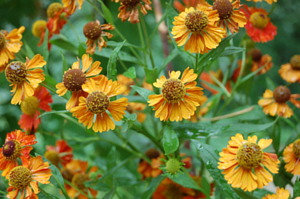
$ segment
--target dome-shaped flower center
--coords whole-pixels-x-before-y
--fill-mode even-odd
[[[84,190],[85,186],[84,183],[88,180],[88,176],[84,174],[78,173],[73,176],[71,181],[74,185],[76,187],[81,190]]]
[[[106,111],[109,106],[109,98],[103,92],[99,91],[95,91],[91,93],[90,93],[86,99],[86,102],[88,110],[95,114],[99,114],[105,111]]]
[[[213,4],[213,9],[218,11],[219,16],[220,20],[222,20],[230,18],[231,15],[233,10],[233,7],[230,1],[228,0],[216,0]]]
[[[193,12],[188,13],[185,19],[185,24],[188,29],[192,32],[198,32],[198,33],[202,31],[208,24],[208,17],[204,12],[197,10],[195,11],[191,11]]]
[[[175,174],[179,172],[181,168],[181,164],[182,165],[180,161],[175,158],[173,158],[169,159],[166,163],[166,171],[171,174]]]
[[[293,145],[293,151],[296,158],[300,158],[300,139],[299,139],[295,141]]]
[[[47,23],[45,20],[39,20],[35,21],[35,22],[32,27],[32,34],[36,37],[40,38],[41,37],[43,32],[45,32],[46,27]]]
[[[19,156],[20,158],[21,147],[20,143],[18,141],[14,140],[11,140],[4,143],[3,148],[2,152],[5,158],[11,160],[16,160]]]
[[[6,42],[5,37],[0,31],[0,50],[2,50],[5,46],[5,40]]]
[[[122,4],[127,7],[136,7],[140,2],[140,0],[122,0]]]
[[[60,3],[57,2],[50,4],[47,9],[47,16],[50,18],[52,18],[56,16],[58,12],[59,13],[63,8],[63,5]]]
[[[96,23],[98,22],[91,21],[93,22],[89,22],[84,26],[83,31],[84,35],[89,39],[95,40],[99,38],[101,36],[102,30],[100,24]]]
[[[63,177],[63,178],[71,182],[73,177],[73,174],[69,171],[70,170],[64,167],[61,169],[61,173]]]
[[[86,77],[84,73],[79,69],[70,69],[64,74],[63,81],[65,87],[70,91],[78,91],[82,89],[81,87],[85,82],[86,81]]]
[[[251,56],[253,61],[258,62],[261,60],[262,56],[262,54],[260,50],[258,49],[253,49],[251,52]]]
[[[275,101],[279,103],[283,103],[289,100],[290,98],[290,94],[291,96],[290,90],[285,86],[278,86],[274,91],[273,93]]]
[[[247,169],[250,169],[258,167],[262,160],[263,154],[262,150],[261,150],[260,146],[254,143],[246,142],[248,143],[246,143],[239,147],[237,154],[237,160],[240,166],[241,166]]]
[[[30,183],[32,178],[31,177],[31,171],[27,168],[23,166],[18,166],[14,168],[13,168],[9,174],[8,173],[9,184],[13,187],[17,188],[18,189],[23,189],[27,187]]]
[[[157,149],[152,148],[150,149],[146,152],[146,156],[151,159],[154,159],[159,157],[160,155],[159,151],[155,150]]]
[[[269,18],[264,13],[260,12],[253,12],[255,13],[251,14],[250,19],[251,24],[253,24],[253,26],[259,29],[264,29],[268,23],[269,22]]]
[[[10,83],[17,84],[21,83],[26,80],[26,71],[27,73],[25,66],[22,62],[16,61],[17,62],[12,62],[6,66],[5,74],[7,79]]]
[[[31,96],[26,98],[24,99],[26,100],[22,101],[21,106],[21,111],[25,114],[32,116],[35,114],[38,109],[39,105],[39,101],[35,96]]]
[[[295,55],[291,58],[290,63],[293,69],[300,70],[300,55]]]
[[[44,157],[50,161],[53,165],[58,166],[59,162],[60,162],[60,158],[58,152],[51,150],[47,151],[46,151],[44,155]]]
[[[167,101],[172,102],[177,102],[182,99],[182,98],[185,94],[185,89],[184,85],[180,80],[176,79],[168,79],[162,86],[162,92],[163,96]]]

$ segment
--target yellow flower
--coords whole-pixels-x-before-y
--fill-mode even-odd
[[[286,171],[291,173],[295,175],[300,175],[300,166],[299,162],[300,158],[300,139],[297,140],[289,145],[284,149],[283,156],[283,160],[284,160],[286,164],[285,167]]]
[[[284,189],[285,188],[277,188],[276,190],[276,194],[269,194],[262,198],[263,199],[288,199],[290,195],[289,191]]]
[[[228,143],[227,148],[224,148],[220,154],[219,164],[218,168],[222,170],[225,178],[230,185],[235,188],[240,188],[246,191],[252,191],[258,188],[262,188],[274,179],[271,173],[278,173],[278,167],[279,161],[276,154],[268,153],[262,151],[272,143],[272,139],[262,139],[256,144],[257,140],[257,136],[248,137],[248,140],[244,140],[243,136],[239,134],[234,135]]]
[[[280,76],[286,81],[290,83],[300,82],[300,55],[294,55],[291,59],[289,63],[285,64],[282,65],[279,71]]]
[[[184,12],[180,13],[179,16],[174,17],[175,21],[173,22],[174,26],[171,32],[178,46],[183,46],[184,44],[184,49],[193,53],[202,53],[200,54],[206,53],[210,50],[217,47],[221,40],[225,35],[226,33],[224,29],[217,26],[214,24],[220,19],[217,10],[212,10],[212,8],[199,4],[196,9],[192,7],[186,8]]]
[[[78,5],[79,9],[81,9],[82,5],[84,1],[85,0],[62,0],[63,6],[67,9],[70,14],[73,14],[75,11]]]
[[[197,79],[197,74],[195,74],[193,69],[189,69],[189,66],[183,73],[181,79],[179,79],[181,72],[179,71],[173,71],[169,74],[170,78],[167,80],[165,76],[161,76],[153,85],[158,88],[162,88],[162,94],[156,95],[150,95],[148,102],[150,106],[154,106],[153,110],[155,110],[155,117],[157,117],[164,121],[170,119],[170,121],[180,121],[183,119],[189,119],[193,115],[198,105],[199,107],[202,100],[199,98],[203,95],[202,88],[196,86],[197,82],[193,80]]]

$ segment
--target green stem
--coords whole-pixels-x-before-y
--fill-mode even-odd
[[[141,21],[143,33],[145,35],[146,43],[147,46],[151,46],[151,43],[148,35],[148,31],[147,30],[145,21],[143,17],[141,17]],[[154,59],[152,53],[152,52],[150,47],[146,49],[149,49],[149,55],[152,66],[152,68],[156,68],[155,67]]]
[[[139,36],[141,44],[143,51],[145,51],[146,46],[145,45],[145,41],[144,36],[142,30],[141,24],[139,23],[137,24]],[[144,57],[144,63],[147,67],[147,62],[145,54],[144,53],[143,59]]]
[[[196,53],[195,62],[195,72],[198,73],[198,67],[199,57],[199,53]],[[199,73],[199,75],[200,75],[200,74]]]

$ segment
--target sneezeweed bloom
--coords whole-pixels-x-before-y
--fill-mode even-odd
[[[206,0],[183,0],[182,3],[178,0],[175,0],[173,4],[175,9],[180,12],[182,12],[186,9],[185,8],[193,7],[196,8],[198,4],[205,5],[205,6],[209,6],[211,5],[207,3]]]
[[[61,165],[64,166],[72,160],[73,156],[72,152],[72,148],[68,145],[66,141],[62,140],[57,140],[55,146],[46,146],[46,152],[44,153],[44,157],[48,159],[51,163],[58,167]]]
[[[213,4],[213,9],[218,11],[219,16],[220,20],[216,22],[216,25],[225,29],[226,31],[226,26],[230,31],[232,33],[238,32],[238,29],[242,27],[246,24],[246,18],[243,12],[239,10],[240,6],[240,0],[235,0],[232,4],[232,0],[215,0]]]
[[[300,108],[300,100],[296,100],[298,98],[300,99],[300,94],[291,94],[290,90],[285,86],[279,86],[272,92],[271,90],[267,89],[263,95],[263,99],[260,99],[258,102],[259,105],[263,107],[263,109],[264,113],[273,116],[277,115],[283,117],[287,118],[292,117],[293,113],[292,109],[288,106],[287,102],[289,101],[293,103],[297,108]]]
[[[277,27],[272,24],[269,17],[268,16],[268,12],[265,10],[261,8],[249,7],[245,5],[244,4],[243,11],[247,19],[247,24],[245,25],[246,31],[247,33],[254,42],[267,42],[273,40],[277,33]]]
[[[284,189],[285,188],[277,188],[276,190],[276,194],[269,194],[263,197],[262,199],[288,199],[290,195],[289,191]]]
[[[219,19],[218,12],[209,7],[202,5],[198,5],[196,9],[192,7],[186,8],[184,12],[180,13],[179,16],[174,17],[174,23],[173,21],[174,26],[171,32],[178,46],[184,46],[185,51],[189,51],[192,53],[202,53],[200,54],[206,53],[210,50],[218,46],[222,38],[224,38],[226,33],[225,30],[215,25],[215,24]]]
[[[230,185],[235,188],[240,188],[246,191],[252,191],[258,188],[262,188],[274,179],[271,173],[278,173],[278,167],[279,161],[276,154],[263,152],[263,150],[267,147],[272,143],[272,139],[262,139],[256,144],[257,140],[257,136],[249,136],[246,141],[241,134],[236,134],[235,136],[231,137],[231,139],[228,143],[227,148],[224,148],[220,154],[219,164],[218,168],[222,170],[225,178]]]
[[[264,55],[262,53],[259,49],[253,49],[251,52],[252,64],[251,71],[253,72],[257,70],[262,69],[256,74],[259,75],[263,74],[265,73],[272,68],[273,64],[272,61],[272,57],[269,55],[268,54]],[[263,69],[260,68],[264,67],[263,68]]]
[[[92,128],[95,132],[101,132],[115,129],[115,124],[112,118],[116,121],[120,121],[124,116],[126,107],[128,103],[128,99],[123,97],[112,102],[110,98],[119,95],[123,93],[122,86],[115,81],[109,80],[105,76],[101,75],[97,81],[92,80],[85,83],[82,87],[83,90],[89,94],[86,96],[81,96],[79,99],[79,104],[70,110],[77,119],[78,117],[78,121],[88,128]],[[110,114],[109,116],[108,111]]]
[[[118,10],[120,11],[118,15],[118,19],[119,17],[122,21],[123,22],[127,20],[127,18],[129,22],[135,24],[135,23],[139,23],[139,11],[141,11],[143,15],[145,15],[147,14],[147,10],[152,10],[151,6],[151,0],[122,0],[121,1],[120,6]],[[121,0],[112,0],[118,2]]]
[[[44,37],[46,32],[47,26],[47,22],[44,20],[37,20],[37,22],[36,20],[32,26],[32,34],[36,37],[40,39],[40,42],[39,40],[38,46],[42,45],[42,44],[44,41]],[[48,45],[50,45],[49,43]],[[49,46],[48,47],[49,49]]]
[[[89,22],[84,26],[83,31],[84,34],[87,39],[86,44],[87,46],[86,53],[90,54],[94,54],[97,45],[100,52],[102,49],[102,47],[106,47],[108,45],[107,44],[103,37],[105,36],[110,39],[111,38],[114,36],[110,33],[104,31],[109,30],[114,30],[114,26],[113,26],[110,24],[102,24],[101,26],[99,21],[91,21],[93,22]]]
[[[284,160],[286,164],[285,167],[286,171],[295,175],[300,175],[300,166],[299,162],[300,158],[300,139],[297,140],[289,145],[284,149],[283,156],[283,160]]]
[[[36,157],[33,157],[26,161],[23,161],[21,166],[17,166],[13,168],[10,172],[7,177],[9,182],[8,193],[7,197],[12,199],[21,198],[19,199],[28,198],[38,198],[37,194],[40,192],[38,186],[38,182],[42,184],[50,184],[49,180],[52,174],[49,168],[49,162],[43,162],[41,155]]]
[[[34,95],[26,98],[22,101],[21,106],[21,110],[23,114],[22,114],[20,119],[18,123],[19,124],[21,128],[30,133],[34,133],[37,129],[40,123],[40,118],[38,118],[40,114],[40,110],[47,111],[51,111],[51,107],[48,104],[53,102],[52,97],[48,91],[45,87],[40,86],[34,90]]]
[[[162,174],[162,169],[161,171],[160,166],[164,163],[160,160],[165,157],[163,156],[164,155],[155,149],[149,149],[146,153],[146,155],[149,159],[152,162],[146,162],[148,161],[144,160],[141,159],[138,166],[138,171],[142,176],[143,179],[151,177],[154,178],[161,174]]]
[[[5,71],[6,64],[11,60],[15,58],[15,54],[19,52],[24,42],[20,41],[22,38],[22,34],[25,30],[25,27],[23,26],[19,27],[21,28],[15,29],[14,29],[10,32],[8,32],[4,30],[0,30],[0,71],[1,73],[4,69]]]
[[[26,135],[26,133],[19,130],[15,130],[7,134],[3,148],[0,148],[0,170],[2,170],[2,176],[7,176],[7,175],[11,169],[12,169],[18,165],[18,158],[21,158],[23,162],[31,156],[29,154],[32,149],[32,145],[36,143],[34,135]]]
[[[62,0],[62,2],[65,8],[67,8],[68,12],[71,14],[73,14],[75,12],[77,7],[79,7],[80,10],[82,6],[82,5],[84,1],[85,0]]]
[[[66,109],[69,110],[75,106],[78,105],[80,96],[86,96],[87,94],[82,89],[82,85],[87,82],[88,82],[92,79],[98,78],[97,77],[102,70],[102,67],[100,67],[101,62],[97,61],[93,62],[93,59],[86,54],[85,53],[82,57],[82,67],[80,67],[80,62],[79,58],[78,61],[73,63],[72,68],[66,71],[65,72],[63,78],[63,82],[57,84],[56,86],[57,90],[56,93],[60,96],[61,96],[65,95],[67,91],[71,91],[72,95],[66,105]]]
[[[19,104],[26,98],[34,95],[34,89],[38,87],[41,82],[45,79],[42,69],[39,68],[43,67],[46,63],[46,62],[42,56],[38,54],[37,53],[30,61],[27,57],[25,63],[19,62],[21,61],[16,61],[9,63],[6,67],[5,72],[6,78],[11,84],[9,85],[13,87],[11,91],[14,95],[11,101],[12,104]]]
[[[282,65],[279,71],[280,76],[286,81],[290,83],[300,82],[300,55],[294,55],[290,60],[290,62]]]

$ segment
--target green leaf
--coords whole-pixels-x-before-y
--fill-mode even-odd
[[[146,82],[150,84],[151,84],[156,81],[157,76],[158,78],[158,73],[159,73],[157,68],[152,69],[146,68],[144,68],[146,75]]]
[[[42,49],[42,54],[43,58],[47,61],[49,56],[48,45],[48,38],[49,32],[47,28],[46,31],[46,32],[44,36],[44,40],[41,47]]]
[[[151,198],[153,194],[159,185],[165,178],[165,176],[161,175],[157,177],[152,179],[148,187],[148,188],[143,194],[141,198],[146,199],[147,199]]]
[[[176,132],[168,126],[165,126],[162,140],[164,151],[166,155],[170,154],[174,152],[178,149],[179,145],[179,140]]]
[[[295,183],[293,192],[293,196],[295,197],[300,196],[300,182],[299,177]]]
[[[111,12],[110,13],[110,9],[107,8],[105,4],[102,0],[98,0],[98,1],[101,5],[102,10],[103,12],[103,16],[105,20],[113,25],[114,25],[114,20],[113,20],[114,18]]]
[[[56,84],[57,84],[56,80],[52,77],[48,75],[45,75],[45,79],[42,83],[41,85],[45,87],[51,91],[51,92],[56,93]]]
[[[72,53],[75,55],[77,54],[77,47],[63,35],[61,34],[59,34],[59,35],[55,37],[56,38],[50,40],[50,43],[59,47],[60,48]]]
[[[255,199],[259,199],[258,198],[252,195],[248,192],[246,192],[240,189],[235,189],[236,193],[241,197],[239,198]]]
[[[120,45],[116,47],[111,54],[107,67],[107,77],[110,79],[116,80],[117,70],[117,64],[118,54],[121,49],[125,43],[126,41],[125,39],[123,42],[119,44]]]
[[[224,49],[224,50],[221,54],[221,56],[226,56],[234,54],[240,53],[246,50],[244,49],[246,48],[231,46],[229,46]]]
[[[152,91],[148,90],[144,88],[133,85],[131,87],[140,95],[147,101],[148,101],[148,96],[154,94],[156,94]]]
[[[127,68],[129,69],[123,73],[123,75],[129,78],[133,78],[131,79],[136,78],[136,72],[135,67],[129,67],[131,68]]]
[[[129,62],[136,63],[140,65],[141,64],[136,57],[133,56],[126,52],[122,51],[121,50],[118,54],[118,56],[120,60]],[[101,52],[97,51],[96,50],[95,55],[97,55],[103,57],[110,58],[113,51],[112,49],[108,48],[103,48]],[[118,47],[121,43],[122,42],[118,42]]]

